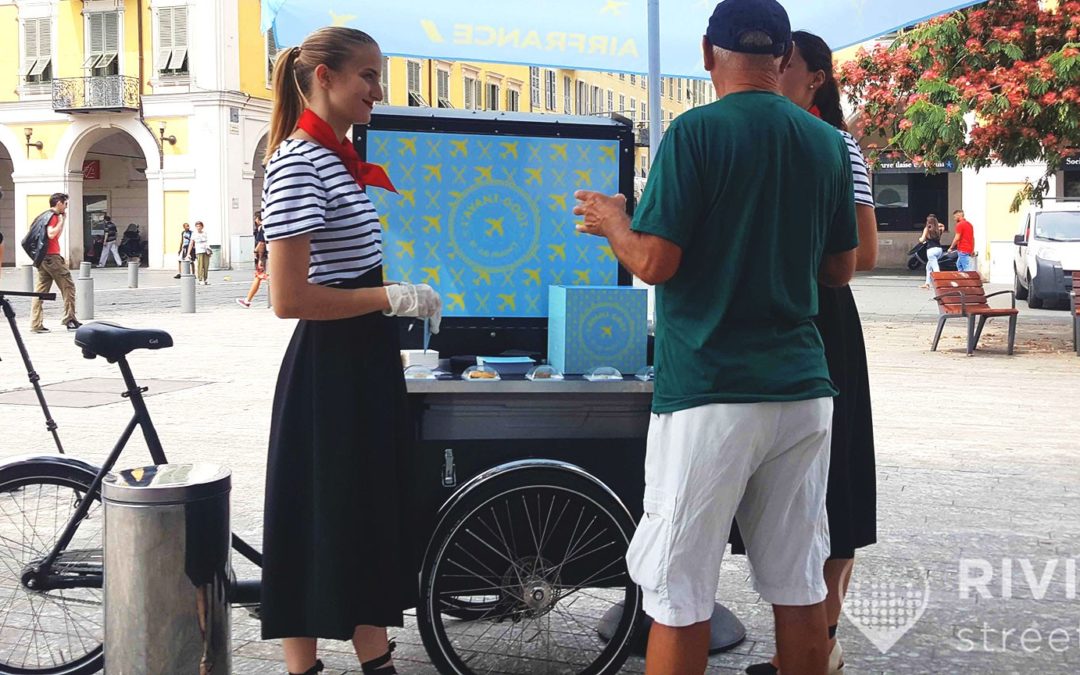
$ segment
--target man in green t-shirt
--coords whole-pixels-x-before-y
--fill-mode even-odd
[[[626,557],[631,575],[643,590],[645,611],[654,618],[646,666],[648,673],[702,673],[706,663],[711,616],[722,555],[733,518],[738,517],[759,594],[774,605],[779,659],[784,675],[825,672],[827,654],[822,567],[829,551],[825,505],[834,387],[829,377],[820,336],[811,320],[817,313],[817,281],[837,287],[848,283],[854,270],[857,238],[851,171],[844,139],[832,128],[779,94],[779,77],[791,60],[790,26],[785,10],[774,0],[725,0],[715,7],[703,45],[705,62],[720,100],[684,113],[671,124],[656,155],[648,183],[632,222],[626,217],[624,197],[578,192],[579,231],[606,237],[625,268],[656,287],[656,383],[646,462],[645,512]]]

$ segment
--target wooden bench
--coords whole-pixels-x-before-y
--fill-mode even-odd
[[[1072,274],[1072,290],[1070,294],[1070,307],[1073,324],[1073,329],[1074,347],[1078,356],[1080,356],[1080,299],[1077,298],[1080,296],[1080,271],[1074,271]]]
[[[980,275],[976,272],[935,272],[931,274],[933,287],[940,314],[936,332],[930,351],[936,351],[945,322],[952,318],[967,318],[967,354],[971,357],[976,347],[986,321],[995,317],[1008,317],[1009,322],[1007,354],[1013,355],[1018,310],[1015,305],[1015,294],[1012,290],[986,294]],[[1009,293],[1012,300],[1012,308],[991,308],[987,302],[988,298]]]

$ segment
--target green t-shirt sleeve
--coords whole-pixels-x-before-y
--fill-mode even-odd
[[[836,210],[826,239],[825,254],[834,254],[852,250],[858,246],[858,230],[855,210],[854,181],[846,141],[840,134],[835,134],[838,145],[839,160],[841,168],[837,194]]]
[[[702,215],[703,186],[700,176],[701,164],[690,134],[680,120],[675,120],[663,138],[651,168],[647,184],[633,219],[632,230],[661,237],[670,241],[683,249],[687,248],[694,230],[700,222]]]

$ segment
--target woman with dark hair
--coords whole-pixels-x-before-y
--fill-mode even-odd
[[[859,315],[850,287],[832,288],[819,285],[819,314],[815,321],[823,340],[831,378],[840,392],[834,401],[833,428],[827,498],[827,508],[832,552],[823,569],[828,592],[826,607],[829,629],[829,673],[837,673],[843,666],[842,648],[834,635],[853,568],[855,549],[876,543],[876,487],[874,445],[866,354]],[[781,91],[796,104],[835,127],[846,140],[852,165],[859,240],[856,256],[858,270],[870,270],[875,266],[877,253],[877,228],[872,191],[865,162],[855,139],[847,132],[840,103],[840,91],[834,76],[832,51],[820,37],[804,31],[793,32],[794,50],[789,69],[781,76]],[[754,664],[745,670],[752,675],[763,675],[779,672],[775,656],[771,663]]]
[[[932,272],[940,272],[939,260],[943,252],[940,239],[945,230],[934,214],[928,214],[923,232],[918,242],[925,245],[926,257],[926,276],[925,283],[920,288],[930,288]]]
[[[299,320],[281,366],[272,411],[265,497],[261,613],[263,639],[282,639],[287,670],[292,674],[313,675],[323,669],[317,658],[317,638],[351,640],[364,673],[394,674],[386,626],[403,626],[403,610],[415,605],[415,567],[408,560],[412,539],[405,533],[408,475],[405,469],[409,437],[406,394],[394,316],[429,318],[432,332],[438,332],[442,300],[428,285],[383,284],[380,220],[366,190],[394,188],[384,170],[361,161],[348,137],[354,124],[368,124],[374,104],[382,100],[382,54],[375,40],[361,31],[341,26],[317,29],[299,45],[278,54],[273,73],[274,98],[261,214],[275,280],[270,289],[276,315]]]

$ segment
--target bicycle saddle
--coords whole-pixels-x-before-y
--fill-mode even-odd
[[[84,357],[90,359],[100,355],[112,363],[133,351],[139,349],[147,349],[156,350],[173,346],[173,340],[169,334],[160,329],[133,329],[106,322],[92,322],[84,325],[77,329],[75,336],[75,344],[82,349]]]

